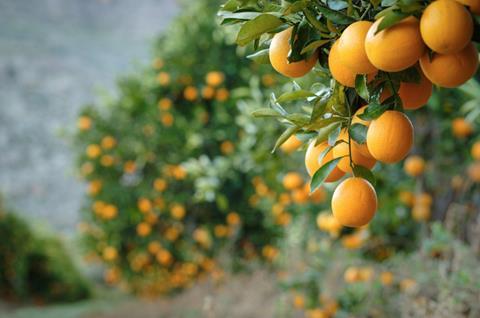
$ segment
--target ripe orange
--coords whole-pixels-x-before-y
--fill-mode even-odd
[[[328,62],[329,68],[333,78],[341,84],[348,87],[355,87],[355,79],[358,74],[347,67],[340,61],[339,53],[338,48],[338,39],[331,48],[328,58]],[[377,73],[376,71],[368,75],[368,80],[369,82],[373,80]]]
[[[463,118],[459,117],[461,118],[455,118],[452,122],[452,131],[454,136],[458,138],[465,138],[469,136],[473,133],[473,128],[471,124]]]
[[[358,21],[348,26],[343,32],[338,41],[337,48],[340,60],[340,62],[353,72],[359,74],[368,74],[376,72],[378,70],[369,61],[365,51],[365,39],[369,29],[373,23],[369,21]]]
[[[271,64],[276,71],[287,77],[301,77],[308,73],[313,68],[317,61],[318,57],[318,53],[316,52],[307,59],[302,61],[289,63],[288,59],[288,55],[291,49],[290,40],[293,28],[291,27],[274,35],[269,48],[269,56]]]
[[[394,276],[392,272],[387,271],[380,273],[380,280],[383,286],[389,286],[393,284],[394,280]]]
[[[398,93],[402,101],[404,109],[411,110],[419,109],[427,103],[432,94],[433,85],[426,77],[420,69],[419,70],[421,77],[420,83],[412,83],[402,82],[399,89]]]
[[[419,176],[424,172],[425,168],[425,162],[423,158],[419,156],[415,155],[411,156],[410,156],[405,160],[404,167],[405,172],[409,175],[415,177]]]
[[[326,154],[321,162],[319,162],[319,157],[324,150],[328,147],[328,143],[324,142],[316,146],[315,145],[315,141],[312,141],[309,146],[306,152],[305,157],[305,163],[307,171],[310,176],[313,176],[316,171],[324,164],[334,159],[333,150],[331,150]],[[342,178],[345,173],[336,166],[326,179],[325,182],[334,182]]]
[[[469,80],[476,72],[478,65],[478,53],[473,44],[469,43],[464,49],[459,52],[450,54],[434,54],[431,60],[428,54],[425,54],[420,60],[420,64],[423,71],[427,78],[433,83],[442,87],[453,88],[462,84]]]
[[[480,162],[478,162],[471,164],[468,168],[468,175],[471,180],[476,183],[480,183]]]
[[[288,172],[283,178],[283,185],[285,189],[289,190],[293,190],[303,185],[303,179],[300,174],[299,174],[295,172]]]
[[[480,1],[476,0],[455,0],[460,3],[461,3],[469,8],[471,12],[477,15],[480,15]]]
[[[350,173],[353,171],[350,165],[349,149],[348,142],[348,135],[346,131],[342,131],[337,140],[344,140],[345,142],[340,143],[334,147],[333,152],[333,157],[336,158],[344,156],[348,156],[341,159],[338,164],[338,168],[345,172]],[[375,165],[376,161],[373,157],[367,157],[362,154],[354,144],[354,141],[352,140],[351,154],[353,163],[356,165],[360,165],[370,169]]]
[[[291,135],[280,147],[280,149],[286,153],[291,153],[297,149],[302,145],[302,141],[298,139],[295,135]]]
[[[480,141],[476,141],[472,146],[471,150],[471,154],[474,160],[480,160]]]
[[[473,33],[473,21],[471,16],[467,9],[457,2],[453,0],[442,0],[433,2],[427,6],[422,15],[420,22],[420,29],[422,37],[427,46],[436,52],[443,54],[455,53],[461,51],[471,40]]]
[[[406,115],[397,111],[387,111],[379,117],[371,122],[367,135],[367,146],[372,156],[379,161],[386,163],[395,163],[406,157],[412,147],[414,134],[413,125]]]
[[[411,211],[413,219],[420,222],[425,221],[426,221],[430,218],[431,212],[431,210],[429,206],[423,205],[415,205]]]
[[[415,64],[425,51],[425,45],[422,40],[419,28],[419,21],[415,17],[411,16],[401,21],[395,25],[376,34],[377,29],[383,18],[381,18],[374,23],[369,30],[365,42],[365,47],[367,55],[371,63],[376,67],[381,70],[389,72],[395,72],[403,70]]]
[[[357,123],[369,127],[371,121],[367,121],[363,120],[359,117],[358,116],[362,115],[367,107],[368,106],[363,106],[356,111],[352,119],[352,125]],[[366,143],[362,144],[359,144],[354,141],[353,146],[364,156],[368,158],[372,158],[372,157],[369,151]]]
[[[333,214],[335,217],[342,225],[350,227],[360,227],[368,224],[373,217],[377,208],[377,198],[375,190],[371,184],[363,178],[352,177],[343,181],[335,190],[332,199],[331,205]]]
[[[408,191],[401,191],[399,194],[399,198],[400,202],[401,202],[407,206],[411,207],[414,205],[415,199],[414,195],[412,192]]]

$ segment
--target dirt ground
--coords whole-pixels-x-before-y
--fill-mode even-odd
[[[286,297],[279,288],[275,278],[275,274],[260,270],[254,272],[225,277],[224,283],[216,284],[210,281],[202,282],[183,292],[169,298],[149,300],[130,297],[124,295],[120,296],[107,294],[88,301],[78,303],[40,307],[6,308],[0,304],[0,317],[5,318],[152,318],[259,318],[271,318],[296,317],[293,313],[289,311],[286,301]]]
[[[275,285],[273,274],[262,272],[256,272],[230,278],[223,284],[216,286],[211,282],[204,282],[172,298],[154,301],[142,300],[132,300],[120,304],[110,311],[94,312],[84,318],[112,318],[133,317],[152,318],[165,317],[174,318],[203,317],[207,318],[228,317],[236,318],[277,317],[276,312],[279,308],[281,300],[281,296]]]

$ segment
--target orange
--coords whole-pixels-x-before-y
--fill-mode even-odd
[[[348,26],[343,32],[338,41],[337,48],[340,60],[340,62],[353,72],[359,74],[368,74],[378,71],[369,61],[365,51],[365,39],[369,29],[373,23],[369,21],[358,21]]]
[[[478,162],[471,164],[468,168],[468,175],[471,180],[476,183],[480,183],[480,162]]]
[[[212,71],[206,74],[205,81],[209,86],[215,87],[220,85],[224,82],[225,78],[224,74],[222,72],[216,71]]]
[[[443,54],[455,53],[461,51],[471,40],[473,33],[473,20],[469,12],[464,6],[453,0],[442,0],[433,2],[427,6],[422,15],[420,22],[420,29],[422,37],[427,46],[436,52]]]
[[[412,206],[414,205],[415,199],[414,195],[412,192],[408,191],[401,191],[399,194],[399,198],[400,202],[401,202],[407,206],[411,207]]]
[[[350,283],[352,283],[360,280],[361,277],[359,269],[358,269],[355,267],[349,267],[344,273],[344,278],[345,282]]]
[[[419,156],[415,155],[408,157],[405,161],[404,165],[404,169],[407,174],[414,177],[418,177],[419,176],[424,172],[425,168],[425,162],[423,158]]]
[[[414,83],[402,82],[399,89],[398,93],[400,98],[401,98],[404,109],[411,110],[419,109],[427,103],[432,94],[433,85],[426,77],[420,69],[419,70],[421,78],[420,83]]]
[[[337,140],[343,140],[344,142],[340,143],[334,147],[333,152],[333,157],[336,158],[344,156],[348,156],[341,159],[338,164],[338,168],[345,172],[350,173],[353,171],[350,165],[349,149],[348,140],[348,134],[344,129],[339,136]],[[355,165],[360,165],[371,170],[377,161],[371,157],[367,157],[362,154],[354,144],[354,141],[352,140],[351,154],[352,160]]]
[[[392,272],[387,271],[380,273],[380,280],[383,286],[388,286],[392,285],[394,280],[394,276]]]
[[[363,114],[367,106],[363,106],[357,110],[354,115],[352,119],[352,125],[355,124],[361,124],[367,127],[369,127],[370,123],[370,121],[366,121],[361,119],[359,116]],[[354,145],[361,154],[366,157],[372,157],[369,151],[366,143],[362,144],[359,144],[354,141]]]
[[[414,65],[425,52],[425,45],[422,40],[419,28],[419,21],[415,17],[410,16],[391,27],[375,34],[379,25],[383,18],[381,18],[372,25],[367,34],[365,42],[365,47],[367,55],[371,63],[378,69],[389,72],[397,72]]]
[[[412,210],[412,215],[413,219],[420,222],[425,221],[426,221],[430,218],[431,212],[431,210],[429,206],[425,205],[415,205]]]
[[[78,119],[77,123],[77,127],[81,130],[83,131],[88,130],[91,128],[92,124],[92,120],[87,116],[80,116]]]
[[[429,193],[424,192],[419,194],[415,197],[414,203],[415,201],[415,205],[430,206],[431,206],[433,202],[433,198],[432,197]]]
[[[283,178],[283,185],[285,189],[289,190],[293,190],[302,186],[303,184],[303,179],[300,174],[299,174],[295,172],[288,172]]]
[[[286,153],[290,153],[296,150],[297,149],[302,145],[302,141],[300,141],[295,135],[291,135],[280,147],[280,149]]]
[[[450,54],[434,54],[431,60],[428,54],[426,54],[420,59],[420,64],[423,71],[427,78],[433,83],[442,87],[453,88],[462,84],[469,80],[476,72],[478,65],[478,53],[473,44],[469,43],[464,49],[459,52]]]
[[[375,190],[371,184],[363,178],[352,177],[343,181],[335,190],[331,201],[332,212],[335,217],[343,226],[354,227],[360,227],[368,224],[373,217],[377,208],[377,198]]]
[[[480,141],[476,141],[472,146],[471,150],[471,154],[474,160],[480,160]]]
[[[454,136],[460,138],[465,138],[469,136],[473,133],[473,128],[471,124],[463,118],[459,117],[461,118],[455,118],[452,122],[452,131]]]
[[[480,1],[476,0],[455,0],[460,3],[461,3],[469,8],[471,12],[477,15],[480,15]]]
[[[391,110],[385,112],[379,117],[371,122],[367,135],[367,146],[372,156],[379,161],[386,163],[395,163],[406,157],[410,150],[413,144],[414,135],[413,126],[411,122],[406,115],[400,112]]]
[[[338,49],[338,39],[331,48],[328,58],[328,62],[329,68],[333,78],[338,82],[343,85],[349,87],[355,87],[355,79],[358,74],[353,71],[347,67],[340,61]],[[376,71],[368,75],[368,80],[369,82],[373,80],[377,73]]]
[[[333,154],[333,150],[331,150],[326,154],[321,162],[319,162],[319,157],[322,153],[328,146],[328,142],[324,142],[316,146],[315,145],[315,140],[310,143],[310,144],[306,152],[305,157],[305,163],[307,171],[310,176],[313,176],[316,171],[324,164],[334,159]],[[334,182],[342,178],[345,172],[340,170],[337,165],[332,171],[326,179],[325,182]]]
[[[301,61],[289,63],[288,56],[291,49],[290,40],[293,28],[291,27],[274,35],[269,48],[269,57],[273,68],[278,72],[285,76],[294,78],[303,76],[309,72],[313,68],[317,61],[318,57],[318,53],[316,52],[309,57],[308,59]]]

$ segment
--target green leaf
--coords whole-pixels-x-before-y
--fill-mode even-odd
[[[265,33],[272,31],[283,24],[283,21],[279,18],[273,15],[269,14],[263,14],[247,22],[242,26],[237,36],[237,40],[236,41],[238,45],[243,46],[258,38]]]
[[[278,112],[271,108],[261,108],[256,110],[251,113],[252,116],[257,118],[264,117],[275,117],[273,118],[283,117],[282,114],[278,113]]]
[[[359,165],[354,165],[353,172],[354,176],[357,177],[363,178],[368,181],[373,185],[371,186],[375,186],[376,182],[376,179],[374,175],[371,170],[368,169],[363,166]]]
[[[309,124],[305,126],[305,129],[311,130],[315,130],[322,129],[325,127],[329,126],[332,124],[341,124],[344,120],[343,118],[337,117],[332,117],[328,118],[317,118],[314,122]]]
[[[421,79],[421,75],[416,66],[413,66],[405,70],[398,72],[394,72],[390,73],[390,78],[393,80],[401,82],[416,83],[420,83]]]
[[[310,186],[312,194],[315,191],[322,185],[325,180],[337,165],[338,163],[343,157],[339,157],[327,162],[321,167],[316,171],[311,180]]]
[[[289,121],[293,124],[297,126],[303,127],[304,126],[309,123],[310,118],[308,115],[299,113],[293,113],[295,114],[290,114],[286,116],[285,115],[285,119]]]
[[[382,115],[385,111],[389,109],[389,105],[384,105],[377,103],[370,103],[363,113],[357,117],[367,121],[373,120],[377,118]]]
[[[322,97],[317,98],[313,106],[310,123],[312,123],[312,124],[317,121],[316,120],[324,115],[327,104],[329,98],[329,94],[327,95]]]
[[[341,125],[335,128],[335,129],[331,131],[328,137],[328,144],[332,146],[336,143],[339,135],[340,135],[341,129]]]
[[[277,100],[277,102],[287,102],[301,99],[305,99],[316,95],[311,92],[306,90],[295,90],[297,91],[289,92],[285,93],[280,96]]]
[[[300,130],[298,127],[294,126],[290,126],[285,130],[277,140],[275,145],[272,151],[273,154],[287,139]]]
[[[333,122],[319,129],[318,128],[317,142],[322,142],[328,139],[328,137],[332,131],[336,129],[341,126],[341,123],[337,122]]]
[[[269,53],[269,49],[265,49],[254,53],[247,56],[247,58],[252,60],[259,64],[270,64]]]
[[[363,98],[365,101],[369,101],[370,97],[369,91],[368,90],[367,79],[367,75],[365,74],[360,74],[356,76],[355,83],[355,88],[359,96]]]
[[[304,54],[308,52],[313,51],[326,44],[330,42],[330,40],[322,39],[324,40],[317,40],[310,43],[302,49],[301,54]]]
[[[359,144],[365,144],[366,140],[367,130],[368,132],[368,127],[359,123],[354,123],[356,124],[351,125],[349,131],[350,132],[350,136],[353,140]]]
[[[345,25],[351,24],[352,23],[356,21],[355,19],[339,11],[333,10],[329,8],[321,6],[320,6],[316,8],[318,9],[318,11],[322,13],[326,18],[336,24]]]
[[[348,8],[348,2],[341,0],[329,0],[328,3],[328,7],[333,10],[342,10]]]
[[[383,8],[384,7],[389,7],[394,5],[399,0],[382,0],[381,4]]]
[[[407,17],[411,15],[410,14],[401,12],[396,10],[394,10],[387,13],[383,16],[382,20],[378,26],[378,27],[375,33],[376,34],[387,28],[391,27]]]
[[[296,1],[288,6],[284,11],[284,15],[288,15],[291,14],[296,13],[303,10],[303,9],[307,7],[308,4],[307,1]]]

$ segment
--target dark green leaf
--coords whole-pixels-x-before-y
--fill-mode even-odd
[[[349,130],[350,134],[350,136],[356,143],[361,144],[365,144],[366,140],[366,137],[368,128],[364,125],[358,123],[354,123],[356,124],[351,125]]]
[[[398,72],[393,72],[389,74],[391,79],[396,81],[403,82],[416,83],[420,83],[421,79],[421,75],[416,66],[413,66],[405,70]]]
[[[307,53],[311,51],[314,51],[320,47],[330,42],[330,40],[322,39],[324,40],[317,40],[310,43],[302,49],[301,54],[303,54]]]
[[[385,112],[389,107],[388,105],[384,105],[377,103],[370,103],[366,109],[365,109],[364,113],[358,116],[360,118],[367,121],[373,120],[377,118]]]
[[[365,101],[369,101],[370,97],[369,91],[368,90],[367,79],[367,75],[363,74],[360,74],[356,76],[355,83],[355,88],[359,96],[363,98]]]
[[[246,57],[254,61],[259,64],[270,64],[269,53],[269,49],[266,49],[259,51],[249,55]]]
[[[360,165],[354,165],[353,172],[354,176],[357,177],[363,178],[368,181],[373,185],[371,186],[375,186],[376,182],[376,179],[373,173],[368,169]]]
[[[236,41],[238,45],[242,46],[246,45],[250,42],[258,38],[265,33],[272,31],[278,27],[283,24],[283,21],[279,18],[270,14],[263,14],[247,22],[242,26],[237,36],[237,40]]]
[[[407,17],[411,15],[410,14],[401,12],[396,10],[394,10],[387,13],[383,16],[382,20],[378,26],[378,27],[375,33],[376,34],[387,28],[391,27]]]
[[[338,163],[343,157],[339,157],[332,160],[326,163],[316,171],[311,180],[310,186],[311,190],[312,193],[318,189],[333,170],[336,167]]]
[[[345,25],[351,24],[352,23],[356,21],[355,19],[339,11],[333,10],[329,8],[320,6],[316,8],[329,20],[336,24]]]

